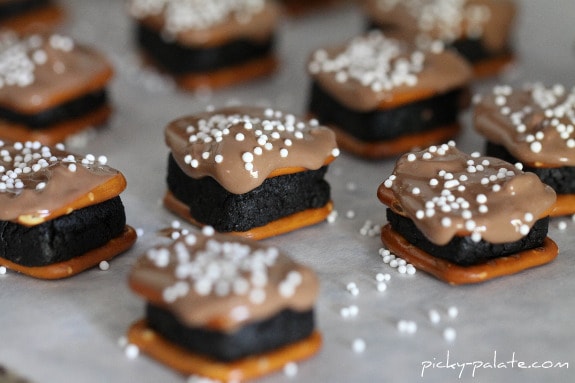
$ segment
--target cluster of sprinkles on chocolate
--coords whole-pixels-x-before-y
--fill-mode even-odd
[[[200,233],[189,233],[168,245],[155,247],[147,251],[131,275],[131,282],[138,284],[139,278],[146,278],[155,273],[160,284],[156,287],[161,290],[161,300],[164,305],[181,305],[181,300],[188,300],[194,307],[192,315],[227,315],[233,324],[245,321],[252,315],[260,315],[268,309],[257,307],[281,305],[291,300],[301,288],[307,289],[305,301],[316,296],[314,290],[317,283],[313,274],[298,266],[274,247],[266,247],[254,244],[241,238],[216,234],[212,227],[206,225]],[[209,313],[199,314],[207,304]],[[301,297],[295,305],[304,304]],[[218,307],[212,306],[213,302],[219,302]],[[202,300],[208,303],[202,305]],[[232,302],[227,306],[226,302]]]
[[[151,16],[163,15],[165,20],[164,31],[172,35],[188,30],[199,30],[206,29],[225,22],[231,17],[240,24],[245,24],[249,22],[254,15],[260,13],[263,9],[265,5],[265,0],[220,0],[216,1],[212,0],[131,0],[130,5],[130,11],[133,16],[138,19],[142,19]]]
[[[484,127],[483,119],[493,112],[508,125],[511,129],[502,128],[498,135],[508,134],[513,142],[513,146],[508,142],[496,142],[494,133],[486,133],[487,138],[492,141],[503,144],[520,160],[533,163],[537,161],[551,165],[575,165],[575,99],[575,86],[569,90],[559,83],[548,87],[541,83],[527,83],[519,90],[507,85],[500,85],[493,87],[491,93],[484,96],[478,96],[475,100],[476,109],[479,107],[486,108],[483,116],[476,115],[476,127],[481,133],[485,132],[490,127]],[[519,154],[524,146],[530,154],[524,158]]]
[[[266,298],[264,287],[268,280],[268,269],[273,267],[279,254],[277,248],[260,249],[254,250],[246,244],[231,241],[221,242],[215,239],[206,241],[204,249],[199,250],[194,257],[186,246],[196,244],[197,238],[195,234],[189,234],[184,237],[185,244],[180,242],[174,245],[175,257],[171,257],[169,249],[163,248],[149,250],[145,255],[158,267],[166,267],[171,262],[175,262],[174,271],[178,282],[164,289],[163,298],[165,302],[172,303],[192,290],[199,296],[207,296],[213,294],[217,296],[235,295],[246,296],[254,304],[262,304]],[[287,298],[293,295],[302,280],[301,273],[292,270],[278,287],[278,294]],[[205,227],[201,233],[211,237],[215,232],[209,227]]]
[[[382,183],[383,188],[390,190],[398,201],[404,214],[411,218],[419,229],[435,244],[445,244],[458,233],[468,233],[473,241],[478,242],[483,239],[492,243],[510,242],[527,235],[534,223],[555,202],[555,193],[548,187],[540,182],[536,175],[523,172],[518,168],[504,161],[488,157],[480,157],[479,152],[468,156],[457,149],[454,142],[437,146],[432,146],[425,150],[404,155],[399,161],[393,174]],[[415,162],[425,174],[418,175],[410,164]]]
[[[63,64],[57,62],[48,62],[48,55],[44,48],[44,39],[47,38],[48,46],[52,49],[67,53],[73,50],[74,46],[74,42],[70,37],[54,34],[47,37],[36,34],[20,38],[19,36],[12,32],[2,32],[0,35],[0,89],[11,86],[25,87],[35,82],[35,71],[37,67],[45,65],[51,65],[54,72],[58,73],[64,71]]]
[[[466,0],[436,0],[432,1],[412,0],[378,0],[377,4],[380,9],[387,12],[393,10],[396,6],[400,5],[405,8],[416,21],[416,27],[421,34],[420,38],[424,38],[427,35],[433,35],[437,38],[449,43],[454,41],[462,36],[467,36],[471,38],[478,38],[482,36],[484,32],[484,26],[491,16],[491,11],[486,5],[478,4],[473,4]]]
[[[312,75],[322,72],[335,74],[336,82],[345,83],[349,81],[354,81],[364,87],[371,88],[374,92],[389,91],[400,86],[415,86],[418,81],[418,74],[423,70],[425,55],[422,51],[416,50],[407,54],[397,39],[387,37],[378,31],[373,31],[365,36],[357,37],[350,42],[343,51],[332,57],[323,48],[315,51],[308,65],[308,69]]]
[[[247,192],[260,184],[273,171],[283,167],[298,166],[306,167],[308,161],[315,169],[324,165],[327,158],[339,156],[339,152],[334,139],[321,140],[332,135],[331,131],[314,120],[302,120],[292,114],[269,108],[233,108],[209,112],[197,118],[184,118],[174,121],[166,130],[168,144],[178,157],[182,154],[183,160],[182,169],[194,178],[209,175],[213,177],[230,192],[239,194]],[[181,148],[182,142],[174,136],[181,133],[186,137],[185,147]],[[229,173],[233,173],[233,179],[229,179]],[[247,182],[238,182],[238,178],[242,179]]]
[[[52,147],[44,145],[37,141],[16,142],[11,143],[0,141],[0,193],[10,193],[17,195],[26,189],[40,191],[46,188],[51,179],[50,172],[54,166],[64,166],[72,173],[76,172],[78,166],[90,167],[95,164],[104,166],[108,159],[104,156],[95,157],[91,154],[81,156],[65,153],[65,147],[62,143]]]

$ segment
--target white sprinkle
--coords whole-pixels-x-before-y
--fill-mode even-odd
[[[379,292],[383,292],[387,290],[387,284],[385,282],[381,281],[377,283],[377,291]]]
[[[253,154],[250,152],[244,152],[242,155],[242,161],[246,163],[250,163],[253,162],[254,158]]]
[[[334,223],[336,220],[338,216],[338,212],[336,210],[332,210],[328,215],[326,219],[328,223]]]
[[[455,329],[451,328],[452,327],[448,327],[444,329],[443,333],[443,337],[446,341],[451,342],[453,342],[456,338],[456,333]]]
[[[356,216],[354,211],[353,210],[349,210],[346,212],[346,216],[348,219],[352,219],[356,217],[354,216]]]
[[[217,163],[222,163],[223,161],[223,156],[219,154],[214,157],[214,161]]]
[[[110,266],[108,262],[106,261],[101,261],[99,264],[99,269],[103,271],[105,271],[109,270]]]
[[[528,225],[524,224],[520,226],[519,231],[521,235],[525,236],[529,233],[530,229],[530,227]]]
[[[133,344],[128,344],[125,348],[124,352],[125,352],[126,357],[133,360],[134,359],[136,359],[139,355],[139,347]]]
[[[535,141],[531,143],[530,146],[531,151],[535,153],[540,153],[542,149],[542,145],[541,142],[537,141]]]
[[[440,315],[438,311],[433,309],[429,311],[428,314],[429,319],[432,324],[436,324],[440,322]]]
[[[356,338],[353,342],[352,344],[352,348],[355,353],[362,353],[364,352],[366,348],[366,344],[364,340],[360,338]]]
[[[451,226],[452,222],[450,218],[448,217],[443,217],[441,221],[441,223],[443,227],[447,227]]]
[[[249,295],[249,301],[255,304],[261,304],[265,301],[266,297],[266,292],[262,289],[253,289]]]
[[[397,325],[399,332],[409,334],[413,334],[417,332],[417,324],[413,321],[404,320],[400,320]]]
[[[242,133],[237,133],[235,137],[236,141],[240,141],[238,142],[244,141],[245,137],[246,136]]]
[[[416,272],[416,268],[411,264],[407,264],[406,269],[407,267],[407,274],[410,275],[414,275]]]
[[[487,202],[487,198],[486,195],[482,194],[478,194],[476,197],[476,199],[477,203],[481,204],[485,204]]]
[[[0,275],[5,275],[7,272],[7,268],[4,266],[0,266]]]
[[[283,368],[283,371],[286,376],[290,378],[292,378],[296,376],[298,372],[298,366],[296,363],[292,362],[288,362]]]
[[[215,233],[215,229],[211,226],[204,226],[202,229],[202,233],[207,236],[213,236]]]
[[[448,308],[447,313],[450,318],[454,319],[458,316],[459,312],[457,307],[453,306],[452,306]]]
[[[566,230],[567,226],[567,222],[562,220],[558,222],[557,226],[559,230]]]

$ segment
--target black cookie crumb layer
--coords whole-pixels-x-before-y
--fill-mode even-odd
[[[205,177],[197,180],[186,176],[170,154],[168,162],[167,184],[169,189],[177,199],[189,206],[191,216],[200,223],[212,226],[219,232],[241,232],[262,226],[278,219],[307,209],[324,207],[330,200],[330,186],[324,179],[327,169],[327,165],[317,170],[310,170],[266,179],[263,184],[253,190],[243,194],[232,194],[225,189],[211,177]]]
[[[12,1],[2,2],[0,5],[0,20],[3,20],[29,12],[43,7],[49,5],[50,2],[47,0],[25,0],[23,1]]]
[[[39,113],[30,115],[16,112],[4,107],[0,107],[0,119],[12,123],[24,125],[31,129],[38,130],[50,127],[55,124],[78,118],[107,104],[108,100],[107,92],[104,88],[103,89],[90,93]]]
[[[146,310],[146,317],[148,325],[168,340],[191,351],[222,361],[231,361],[252,355],[261,354],[304,339],[311,335],[314,329],[314,314],[313,310],[302,312],[285,309],[269,319],[250,323],[231,333],[221,332],[194,327],[190,327],[183,324],[168,311],[162,308],[148,304]]]
[[[237,39],[224,44],[212,47],[204,47],[198,48],[185,46],[175,42],[167,41],[156,31],[139,23],[136,26],[136,36],[138,45],[159,65],[172,74],[202,73],[242,64],[249,61],[265,57],[271,54],[275,43],[273,36],[262,42],[245,39]]]
[[[548,233],[549,217],[539,219],[533,226],[528,235],[517,241],[499,244],[495,244],[484,241],[474,242],[470,236],[458,237],[454,237],[448,244],[440,246],[430,242],[420,230],[416,226],[412,220],[395,213],[389,207],[387,210],[387,219],[393,229],[402,236],[409,242],[424,251],[433,256],[444,259],[462,266],[468,266],[484,262],[494,258],[505,256],[541,246]]]
[[[77,210],[71,213],[35,226],[29,227],[7,221],[0,221],[0,254],[2,258],[24,266],[43,266],[68,260],[102,246],[123,232],[126,222],[124,207],[119,196],[101,203]]]
[[[358,139],[366,142],[388,140],[402,136],[453,124],[457,122],[463,91],[459,89],[424,100],[418,101],[388,110],[378,110],[366,112],[359,112],[342,105],[320,87],[318,83],[313,81],[311,87],[308,109],[322,124],[336,126]]]
[[[575,193],[575,167],[567,166],[551,168],[537,168],[523,164],[523,171],[532,172],[536,174],[540,178],[542,182],[550,186],[559,194],[571,194]],[[485,151],[487,156],[497,157],[511,163],[522,162],[514,157],[504,146],[492,143],[493,142],[487,142]]]

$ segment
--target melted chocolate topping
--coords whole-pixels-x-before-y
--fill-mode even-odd
[[[570,90],[559,84],[548,87],[540,83],[525,84],[522,88],[514,88],[500,85],[493,88],[491,92],[476,99],[474,113],[475,129],[493,143],[504,146],[512,155],[520,161],[534,167],[552,167],[575,166],[575,87]]]
[[[201,327],[223,331],[232,331],[247,323],[268,318],[285,309],[304,311],[312,308],[318,295],[318,279],[313,271],[296,263],[273,247],[265,247],[256,242],[239,237],[214,233],[212,227],[205,227],[201,233],[186,235],[166,246],[159,246],[149,250],[138,260],[129,278],[132,289],[155,305],[167,309],[184,324],[193,327]]]
[[[93,155],[79,156],[66,152],[62,144],[52,147],[43,145],[38,142],[0,142],[0,220],[16,222],[23,225],[32,226],[71,212],[75,210],[107,200],[118,195],[126,187],[126,181],[120,172],[106,165],[105,157],[97,158]]]
[[[69,37],[55,34],[47,35],[35,34],[20,38],[16,34],[9,32],[1,32],[0,37],[0,105],[24,114],[35,114],[75,98],[105,87],[112,76],[112,70],[110,65],[104,57],[97,52],[87,47],[77,44]]]
[[[509,0],[368,0],[363,3],[366,12],[379,26],[395,28],[393,32],[404,38],[413,39],[422,42],[436,39],[450,44],[457,40],[466,39],[480,39],[487,50],[496,52],[506,48],[516,11],[514,2]]]
[[[279,16],[279,8],[274,1],[258,0],[131,0],[129,6],[131,15],[137,20],[161,32],[169,39],[174,39],[184,45],[213,45],[240,38],[246,38],[260,41],[268,38],[276,27]]]
[[[535,174],[523,172],[513,165],[499,159],[488,157],[481,157],[477,154],[468,155],[458,150],[453,143],[450,143],[403,155],[397,162],[392,175],[379,186],[378,193],[379,199],[396,213],[412,219],[420,231],[432,242],[438,245],[444,245],[457,235],[470,235],[474,241],[484,240],[493,243],[502,243],[515,241],[526,235],[537,220],[547,215],[557,196],[552,188],[542,183]]]
[[[342,104],[359,111],[367,111],[379,108],[384,109],[444,93],[454,89],[466,86],[472,76],[471,67],[455,53],[443,50],[442,46],[427,50],[421,50],[410,44],[387,36],[378,31],[373,31],[366,35],[355,38],[343,46],[332,47],[318,50],[313,53],[308,63],[308,71],[316,82]]]
[[[330,162],[339,154],[333,132],[327,128],[319,125],[315,120],[306,121],[278,110],[259,108],[238,107],[218,110],[180,118],[170,123],[166,128],[165,135],[167,144],[171,149],[173,157],[184,172],[191,177],[197,179],[206,176],[212,177],[229,192],[236,194],[242,194],[259,187],[268,176],[291,173],[303,170],[315,170]]]

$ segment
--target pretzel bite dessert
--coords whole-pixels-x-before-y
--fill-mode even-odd
[[[274,1],[258,0],[130,0],[129,5],[130,14],[135,21],[135,32],[138,45],[145,59],[174,77],[176,81],[181,87],[192,90],[201,87],[217,88],[239,83],[272,73],[278,65],[275,53],[275,33],[279,16],[279,8]]]
[[[130,248],[136,239],[135,231],[126,222],[124,207],[119,195],[126,187],[125,178],[120,172],[106,165],[106,159],[102,156],[97,159],[92,155],[80,156],[68,152],[60,145],[52,147],[29,141],[25,142],[0,142],[0,231],[2,235],[0,242],[0,265],[13,270],[41,279],[57,279],[71,276],[112,258]]]
[[[392,35],[428,44],[434,41],[440,41],[457,51],[472,64],[477,77],[491,76],[498,73],[513,61],[514,55],[511,46],[512,33],[517,10],[513,0],[363,0],[364,9],[370,28],[377,28]]]
[[[91,126],[104,123],[109,117],[111,110],[108,101],[106,88],[113,74],[113,70],[105,57],[93,49],[76,43],[69,37],[56,34],[36,34],[20,37],[10,32],[2,32],[0,36],[0,137],[15,141],[39,141],[48,145],[63,142],[65,138]]]
[[[381,238],[388,249],[417,267],[451,284],[462,284],[482,282],[492,278],[514,273],[550,262],[557,256],[558,249],[554,242],[547,237],[549,218],[556,196],[552,188],[542,183],[535,174],[522,171],[510,163],[491,157],[480,157],[478,153],[468,155],[459,151],[452,142],[438,146],[432,146],[425,150],[404,155],[397,161],[393,174],[379,186],[377,194],[381,202],[387,205],[387,225],[382,229]]]
[[[198,226],[210,225],[220,232],[232,233],[256,239],[260,239],[284,233],[323,221],[332,210],[329,185],[324,179],[328,166],[339,153],[333,132],[313,120],[308,121],[300,119],[291,114],[269,108],[245,107],[232,107],[179,118],[167,125],[165,132],[166,141],[171,151],[168,163],[168,191],[164,199],[165,207]]]
[[[8,29],[17,31],[21,33],[27,33],[43,31],[47,31],[57,26],[63,19],[64,13],[55,1],[45,0],[0,0],[0,29]]]
[[[315,328],[314,306],[318,293],[318,279],[313,271],[294,262],[275,248],[262,246],[258,243],[245,238],[214,233],[213,227],[204,227],[201,233],[188,234],[166,246],[158,246],[147,251],[136,263],[129,277],[129,283],[133,291],[147,300],[146,318],[133,324],[128,333],[128,341],[150,356],[186,375],[198,375],[221,381],[242,381],[264,375],[282,368],[286,363],[311,357],[321,346],[321,336]]]
[[[557,201],[551,215],[558,216],[575,214],[575,88],[567,89],[562,85],[545,86],[541,83],[531,83],[515,88],[504,85],[495,86],[490,92],[475,99],[474,116],[475,129],[487,139],[486,148],[486,155],[498,157],[513,163],[519,162],[523,165],[523,169],[537,174],[544,183],[553,187],[557,194]]]
[[[387,37],[377,30],[356,38],[344,45],[315,50],[308,63],[308,70],[312,80],[308,106],[308,111],[323,124],[330,126],[336,132],[338,145],[343,149],[362,157],[375,159],[401,154],[413,148],[445,142],[456,135],[459,131],[458,114],[465,103],[472,72],[468,64],[454,52],[439,50],[421,50],[406,42]]]

